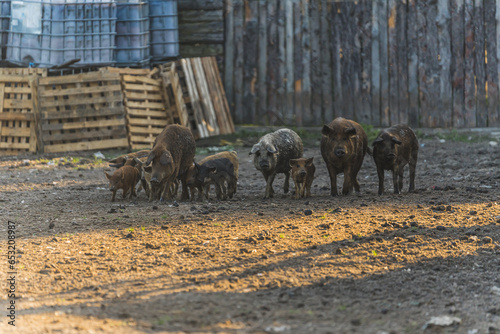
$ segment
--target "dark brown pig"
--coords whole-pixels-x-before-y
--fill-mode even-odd
[[[297,199],[311,196],[310,191],[311,186],[314,178],[315,168],[313,162],[313,158],[301,158],[297,159],[290,159],[291,175],[295,185],[295,199]]]
[[[133,158],[141,158],[149,156],[150,150],[143,150],[135,152],[126,154],[115,158],[109,161],[110,165],[109,164],[110,167],[119,168],[123,166],[128,162],[128,164],[132,164]]]
[[[412,129],[405,125],[401,124],[382,130],[373,143],[373,156],[377,169],[379,183],[378,194],[381,195],[384,191],[384,170],[392,170],[393,178],[394,193],[399,194],[402,189],[403,183],[403,179],[404,167],[409,164],[410,179],[409,192],[412,192],[415,188],[414,183],[416,166],[418,155],[418,141]]]
[[[109,181],[109,188],[112,193],[112,201],[114,201],[116,193],[119,189],[123,189],[123,198],[125,198],[130,189],[129,199],[133,196],[137,197],[135,190],[135,187],[138,182],[140,178],[139,170],[134,167],[130,166],[123,166],[118,169],[111,175],[106,172],[104,173]]]
[[[231,198],[234,193],[236,193],[238,177],[239,163],[236,151],[225,151],[212,155],[208,156],[204,158],[198,163],[194,163],[188,170],[186,180],[191,192],[191,200],[194,200],[195,196],[195,190],[198,190],[198,200],[202,200],[203,187],[204,187],[203,183],[198,181],[197,178],[201,165],[208,161],[212,160],[225,158],[231,161],[233,165],[234,169],[234,184],[229,185],[228,189],[228,193]]]
[[[266,187],[264,199],[273,197],[274,191],[272,186],[277,173],[285,173],[284,193],[288,193],[289,189],[289,183],[290,169],[289,160],[302,157],[303,151],[303,144],[301,138],[293,130],[287,129],[281,129],[274,132],[267,134],[260,138],[258,143],[253,146],[250,154],[254,154],[254,164],[257,170],[261,171],[266,181]]]
[[[331,196],[338,196],[336,179],[338,174],[344,173],[344,181],[342,191],[344,195],[351,193],[353,188],[359,193],[360,187],[357,176],[368,148],[367,139],[366,134],[360,125],[354,121],[338,117],[328,124],[323,126],[321,144],[321,154],[327,166],[331,183]]]
[[[182,193],[181,200],[189,199],[189,194],[186,183],[186,175],[189,167],[193,164],[196,147],[194,138],[189,128],[174,124],[167,126],[156,138],[151,151],[146,162],[146,166],[152,165],[151,182],[152,190],[156,187],[160,187],[161,195],[160,200],[168,199],[172,199],[172,192],[170,190],[177,177],[182,182]]]

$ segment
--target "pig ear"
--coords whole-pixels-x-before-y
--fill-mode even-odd
[[[378,137],[374,140],[373,145],[375,145],[379,143],[383,142],[383,138],[382,137]]]
[[[313,162],[313,157],[312,157],[306,160],[306,166],[311,166]]]
[[[105,175],[108,180],[111,179],[112,175],[111,175],[106,172],[105,171]]]
[[[170,157],[167,154],[167,152],[165,152],[161,155],[160,160],[160,164],[164,166],[168,165],[171,161]]]
[[[123,166],[123,162],[122,164],[110,164],[109,167],[115,168],[119,168]]]
[[[259,144],[255,144],[252,148],[249,154],[250,155],[254,154],[260,149],[260,145]]]
[[[279,152],[276,149],[273,145],[267,145],[266,147],[267,151],[273,154]]]
[[[150,154],[149,154],[147,159],[145,163],[145,166],[151,165],[150,164],[153,160],[155,156],[154,153],[155,152],[150,152]]]
[[[403,143],[395,137],[391,137],[391,141],[396,144],[400,145]]]
[[[297,160],[295,159],[290,159],[289,162],[289,166],[292,167],[295,165]]]
[[[356,135],[356,128],[352,127],[348,128],[347,127],[344,131],[345,134],[351,136]]]
[[[198,163],[194,162],[194,165],[195,169],[199,170],[200,169],[200,165]]]
[[[138,166],[142,166],[142,161],[140,160],[136,157],[133,158],[135,162]]]
[[[322,132],[323,135],[328,136],[334,133],[334,130],[326,125],[324,125],[321,132]]]
[[[114,158],[114,159],[107,161],[110,163],[116,163],[118,158]]]

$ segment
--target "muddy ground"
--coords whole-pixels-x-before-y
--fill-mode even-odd
[[[137,199],[121,199],[121,192],[113,204],[103,171],[111,169],[88,153],[10,158],[0,158],[0,238],[2,255],[7,254],[7,220],[16,223],[16,309],[15,328],[7,324],[8,262],[1,262],[0,333],[274,333],[500,333],[500,149],[486,141],[475,143],[444,141],[431,136],[422,138],[416,180],[417,192],[409,194],[407,177],[403,194],[378,196],[376,171],[372,158],[367,156],[359,176],[362,194],[331,198],[326,167],[321,158],[317,139],[306,144],[305,157],[314,156],[317,170],[311,198],[296,200],[282,193],[284,176],[275,179],[275,199],[261,201],[265,184],[262,176],[255,170],[248,154],[253,138],[239,139],[240,177],[236,197],[228,201],[160,203],[149,203],[142,191]],[[449,325],[432,325],[439,320],[448,320]],[[390,175],[386,173],[386,189],[390,189]],[[109,156],[121,152],[103,152]]]

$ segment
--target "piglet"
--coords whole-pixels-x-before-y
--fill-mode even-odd
[[[404,167],[409,163],[410,179],[409,192],[412,192],[415,188],[414,182],[416,166],[418,155],[418,141],[412,129],[405,125],[399,124],[383,130],[379,133],[373,144],[373,156],[377,169],[379,183],[378,194],[381,195],[384,193],[384,170],[390,170],[393,174],[394,193],[399,194],[402,189],[403,183],[403,175]]]
[[[119,189],[123,189],[123,198],[125,198],[130,189],[129,199],[133,196],[137,197],[135,190],[136,185],[140,179],[140,174],[137,168],[127,165],[119,168],[111,175],[106,172],[104,173],[109,181],[109,190],[112,191],[112,201],[114,201],[116,193]]]
[[[311,186],[314,178],[315,168],[313,162],[313,158],[300,158],[298,159],[290,159],[291,174],[294,181],[295,187],[295,199],[311,196],[310,191]]]

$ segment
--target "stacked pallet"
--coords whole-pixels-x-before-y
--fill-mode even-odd
[[[170,113],[170,105],[165,99],[162,88],[162,81],[158,77],[158,69],[128,69],[107,68],[102,70],[104,71],[119,73],[121,77],[121,82],[127,122],[129,145],[132,150],[144,148],[151,148],[156,136],[164,129],[166,125],[175,123]]]
[[[38,86],[39,106],[39,119],[38,126],[40,146],[40,150],[44,152],[57,152],[129,147],[128,142],[124,107],[120,81],[120,75],[116,73],[93,72],[83,74],[54,77],[39,78]]]
[[[234,133],[234,125],[232,120],[216,62],[215,57],[198,58],[182,59],[175,63],[168,63],[160,66],[160,74],[164,83],[164,87],[168,95],[172,95],[175,100],[177,116],[183,120],[178,123],[185,125],[187,120],[187,124],[197,139],[217,135]]]
[[[36,124],[36,113],[34,112],[36,105],[36,76],[8,75],[0,74],[0,155],[15,155],[28,152],[36,153],[37,147]]]
[[[48,72],[47,69],[43,68],[0,68],[0,75],[25,75],[23,76],[30,75],[35,75],[43,77],[46,77]]]

